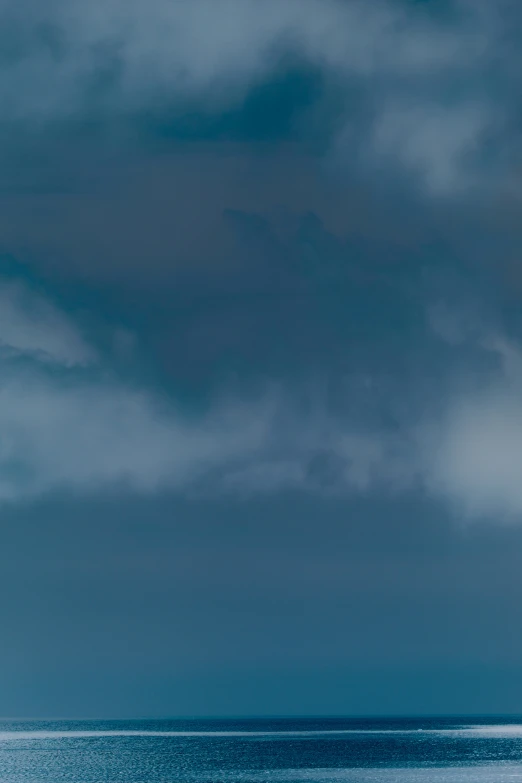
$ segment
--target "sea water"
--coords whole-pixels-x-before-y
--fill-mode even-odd
[[[236,783],[335,783],[465,783],[522,783],[522,720],[508,719],[340,719],[277,719],[222,720],[100,721],[0,721],[0,783]]]

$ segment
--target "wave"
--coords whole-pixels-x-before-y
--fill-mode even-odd
[[[454,733],[473,736],[501,738],[506,737],[522,737],[522,724],[499,724],[497,725],[480,725],[466,726],[456,730],[453,730]]]
[[[431,767],[417,768],[375,768],[357,769],[351,768],[291,769],[271,770],[268,777],[266,772],[242,772],[239,778],[237,772],[219,772],[219,781],[234,783],[240,780],[244,783],[314,783],[516,783],[522,780],[522,766],[510,764],[487,764],[482,766],[454,767],[437,768]],[[214,783],[216,777],[208,778],[199,774],[192,778],[187,778],[187,783]]]
[[[189,738],[284,738],[344,736],[359,735],[414,735],[418,736],[429,735],[454,737],[485,738],[522,738],[522,724],[496,724],[494,725],[469,725],[446,728],[390,729],[338,729],[256,731],[240,730],[178,730],[71,730],[22,730],[0,731],[0,742],[27,740],[44,740],[67,739],[126,737]]]
[[[88,738],[123,737],[134,737],[211,738],[216,737],[245,738],[254,737],[265,738],[313,736],[344,735],[376,733],[381,732],[347,729],[337,730],[283,730],[279,731],[215,730],[202,731],[192,730],[183,731],[167,730],[160,731],[144,730],[54,730],[14,731],[0,731],[0,741],[42,739],[65,739]]]

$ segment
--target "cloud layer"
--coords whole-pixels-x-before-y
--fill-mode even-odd
[[[207,146],[185,177],[176,166],[163,179],[123,177],[123,186],[111,190],[101,176],[80,198],[31,196],[17,223],[8,210],[4,234],[35,257],[63,248],[61,263],[65,269],[76,246],[80,279],[98,266],[119,265],[122,291],[132,270],[139,290],[159,257],[167,287],[186,317],[154,323],[157,293],[142,311],[184,364],[179,373],[189,375],[200,357],[218,365],[229,346],[237,367],[257,363],[255,394],[231,389],[196,414],[176,398],[124,379],[115,368],[119,362],[44,293],[13,279],[0,281],[0,431],[1,497],[15,499],[64,488],[86,491],[97,486],[125,485],[140,491],[172,490],[252,493],[291,490],[333,493],[422,489],[472,515],[515,516],[522,513],[518,466],[522,429],[518,413],[521,360],[517,342],[499,325],[486,329],[481,324],[482,307],[449,309],[445,298],[427,310],[427,326],[414,321],[426,304],[425,292],[405,281],[418,302],[406,312],[400,270],[439,238],[439,224],[452,224],[439,199],[400,223],[391,209],[359,207],[359,184],[346,194],[314,168],[301,195],[299,154],[287,171],[271,158],[267,203],[282,193],[281,179],[298,182],[285,196],[301,205],[321,186],[327,193],[325,212],[335,214],[334,201],[350,201],[336,222],[352,217],[345,237],[330,236],[315,217],[268,219],[241,209],[254,170],[257,184],[269,166],[249,160],[247,133],[233,165]],[[396,203],[407,190],[406,211],[414,208],[418,182],[429,196],[458,196],[461,223],[445,235],[468,251],[480,216],[468,222],[465,188],[481,184],[490,195],[499,183],[506,151],[517,148],[511,105],[519,14],[512,3],[454,2],[443,12],[431,4],[348,0],[238,0],[181,2],[104,0],[38,3],[31,9],[3,0],[0,12],[5,37],[0,78],[1,128],[7,142],[10,130],[38,131],[40,143],[77,121],[92,120],[113,130],[166,116],[173,127],[186,115],[219,117],[242,109],[252,92],[281,79],[286,68],[307,65],[336,106],[323,152],[343,181],[344,163],[372,171],[381,184],[395,172]],[[329,363],[350,376],[342,403],[334,405],[311,394],[300,407],[295,401],[303,391],[288,369],[297,353],[317,377]],[[172,271],[175,259],[197,246],[198,268],[186,287]],[[440,395],[426,394],[424,349],[440,359]],[[318,123],[312,97],[297,131],[297,139],[313,138]],[[132,337],[115,326],[113,345],[132,362]],[[204,185],[218,194],[207,216],[201,208]],[[104,135],[92,168],[111,157]],[[266,345],[282,349],[268,371]],[[362,377],[379,392],[352,391]],[[280,381],[271,384],[273,366],[283,367]],[[402,374],[400,363],[406,355],[414,367]],[[212,174],[202,165],[219,159]],[[232,166],[240,187],[230,187]],[[419,218],[418,233],[405,226]],[[184,247],[166,241],[170,232]],[[137,230],[128,232],[129,214]]]
[[[395,446],[368,432],[352,430],[352,425],[331,416],[323,406],[309,402],[297,409],[293,397],[277,387],[246,400],[230,395],[199,415],[183,409],[172,400],[123,381],[111,368],[110,356],[103,361],[80,334],[72,321],[41,294],[32,293],[20,282],[4,282],[0,287],[2,310],[0,329],[2,378],[0,384],[0,498],[21,499],[56,489],[90,491],[102,487],[118,486],[137,491],[169,490],[267,492],[288,488],[311,491],[365,491],[376,482],[395,483],[403,477],[390,453]]]
[[[437,409],[426,400],[395,426],[373,426],[368,411],[362,417],[348,388],[345,410],[332,410],[323,397],[276,384],[249,398],[228,394],[200,414],[121,378],[111,368],[110,355],[102,359],[63,312],[43,295],[30,291],[19,281],[0,285],[2,308],[0,328],[2,378],[0,384],[0,500],[22,500],[58,489],[83,493],[111,487],[140,492],[164,491],[254,495],[288,490],[337,495],[373,492],[400,493],[416,487],[452,503],[461,514],[499,519],[522,516],[521,466],[522,460],[522,353],[510,342],[481,327],[455,326],[456,320],[441,306],[427,311],[428,324],[454,350],[461,350],[463,341],[490,360],[490,369],[481,375],[479,387],[456,387]],[[383,399],[380,404],[389,412],[395,401]]]
[[[368,4],[360,0],[227,0],[217,3],[206,0],[183,1],[153,0],[145,5],[137,0],[94,0],[88,4],[75,0],[33,3],[31,8],[3,0],[0,11],[5,40],[0,90],[4,123],[54,124],[94,115],[113,121],[142,112],[166,111],[173,120],[187,112],[212,116],[241,106],[249,91],[280,72],[286,62],[302,62],[317,70],[327,82],[335,85],[339,114],[329,146],[336,161],[366,159],[373,165],[399,164],[419,177],[429,192],[446,195],[476,182],[492,138],[502,136],[510,119],[510,86],[516,52],[506,31],[516,29],[517,13],[508,2],[492,5],[456,0],[448,14],[440,13],[429,3],[410,3],[391,0]],[[358,93],[365,95],[357,118],[353,109]],[[315,127],[312,108],[304,126]]]

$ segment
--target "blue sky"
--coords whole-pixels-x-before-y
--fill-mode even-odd
[[[522,637],[516,627],[522,504],[522,392],[519,147],[518,38],[522,17],[515,3],[324,0],[141,2],[55,0],[47,3],[1,3],[0,134],[0,502],[2,506],[0,712],[6,715],[128,715],[520,711]]]

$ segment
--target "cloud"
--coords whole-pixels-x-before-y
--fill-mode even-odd
[[[378,161],[389,158],[402,164],[405,170],[421,176],[430,192],[436,195],[444,195],[470,186],[474,180],[474,170],[469,171],[469,165],[493,125],[494,109],[485,105],[458,105],[454,107],[446,107],[421,101],[411,106],[392,105],[383,108],[375,127],[368,154]]]
[[[484,326],[477,321],[476,314],[469,307],[465,307],[461,305],[457,308],[452,308],[448,306],[446,302],[440,301],[427,307],[426,313],[429,325],[433,333],[452,346],[458,346],[470,339],[479,339]]]
[[[0,500],[17,500],[60,489],[89,492],[110,486],[126,487],[132,491],[187,490],[200,484],[218,488],[235,483],[233,476],[246,469],[244,485],[267,464],[269,473],[282,487],[291,484],[291,475],[280,467],[284,460],[297,462],[297,474],[304,474],[319,444],[326,446],[331,433],[313,419],[301,432],[282,395],[271,390],[252,400],[228,399],[213,404],[206,412],[196,415],[181,409],[174,400],[125,382],[111,370],[111,358],[97,356],[70,319],[44,296],[31,291],[20,281],[11,281],[0,286],[0,343],[5,349],[0,358]],[[373,455],[361,452],[361,468],[354,469],[355,483],[362,481]],[[118,350],[120,332],[116,331],[114,344]]]
[[[383,424],[369,406],[364,414],[349,391],[343,410],[330,408],[323,396],[275,383],[256,395],[214,395],[214,402],[197,414],[170,397],[121,378],[110,365],[118,366],[120,329],[114,336],[115,356],[97,354],[67,315],[41,293],[37,294],[19,281],[4,282],[0,289],[0,371],[0,500],[15,502],[55,491],[90,493],[113,487],[139,493],[174,492],[204,494],[266,495],[285,491],[329,495],[406,493],[421,487],[434,497],[452,504],[461,515],[494,519],[522,518],[522,353],[516,344],[486,322],[475,326],[469,309],[459,321],[448,306],[429,307],[426,316],[436,338],[445,341],[450,351],[472,350],[489,358],[472,383],[454,387],[436,406],[428,398],[417,400],[408,413],[390,425]],[[395,402],[383,392],[374,400],[384,413],[391,413]],[[134,361],[135,343],[126,359]]]
[[[59,310],[44,297],[17,282],[0,281],[0,346],[5,354],[31,356],[44,362],[55,363],[69,367],[76,365],[87,365],[95,360],[95,351],[87,345],[79,332]]]
[[[487,31],[469,26],[455,30],[391,2],[376,2],[371,7],[359,0],[288,0],[283,4],[270,0],[262,4],[254,0],[224,0],[218,4],[208,0],[197,0],[189,5],[181,1],[152,0],[146,7],[138,0],[96,0],[88,5],[77,0],[35,4],[29,17],[15,3],[3,1],[0,10],[11,39],[1,88],[13,113],[34,115],[59,112],[67,114],[78,108],[93,75],[113,64],[117,69],[117,94],[127,105],[144,103],[189,92],[203,92],[209,100],[235,101],[240,91],[272,68],[282,53],[294,49],[318,63],[348,74],[400,73],[410,76],[412,71],[432,74],[434,69],[469,68],[483,53]],[[35,90],[47,80],[48,91],[39,97]],[[30,95],[17,94],[20,83],[30,89]]]
[[[289,489],[306,493],[341,496],[347,494],[364,494],[375,491],[393,493],[411,488],[414,477],[414,467],[404,453],[400,455],[402,439],[391,439],[381,432],[358,432],[355,422],[333,418],[320,434],[307,432],[308,446],[302,443],[298,438],[282,444],[287,456],[260,452],[244,465],[227,471],[223,477],[220,491],[231,492],[241,495],[272,494]],[[301,422],[301,426],[306,427],[306,423]]]
[[[249,90],[271,76],[287,55],[297,57],[316,68],[338,86],[340,117],[346,117],[345,127],[332,142],[336,155],[356,161],[360,143],[364,154],[390,160],[419,174],[430,192],[451,193],[461,182],[469,157],[480,156],[485,141],[503,125],[503,115],[509,115],[510,97],[493,87],[498,80],[511,85],[514,48],[507,45],[505,31],[517,16],[507,4],[488,12],[484,4],[455,0],[449,20],[432,12],[430,5],[379,0],[370,4],[361,0],[224,0],[218,3],[208,0],[153,0],[145,5],[139,0],[62,0],[20,8],[19,4],[2,0],[0,14],[5,41],[0,89],[4,123],[51,123],[94,114],[115,119],[138,112],[163,109],[213,114],[241,106]],[[354,83],[366,97],[360,118],[353,109]]]
[[[499,521],[514,517],[520,519],[522,514],[522,412],[521,397],[522,387],[519,383],[515,388],[502,385],[477,394],[452,401],[438,438],[432,443],[433,453],[429,463],[428,486],[434,492],[448,498],[455,504],[458,511],[470,517],[486,517]]]
[[[163,411],[153,396],[112,382],[52,381],[34,372],[0,384],[0,431],[2,435],[0,451],[0,497],[7,499],[25,498],[55,489],[74,490],[92,492],[108,486],[124,487],[132,491],[145,492],[183,488],[214,467],[248,455],[262,446],[267,425],[261,410],[244,417],[239,410],[217,412],[190,425],[173,407]]]
[[[429,413],[419,443],[423,482],[429,492],[452,503],[459,514],[469,518],[479,517],[497,521],[522,520],[522,352],[516,342],[507,337],[484,318],[474,323],[469,311],[464,310],[460,317],[447,308],[438,306],[430,309],[430,319],[437,335],[459,350],[467,343],[469,349],[482,352],[489,360],[485,368],[469,382],[460,383],[441,405],[440,415],[428,425]]]
[[[0,499],[26,498],[56,488],[91,490],[103,485],[122,484],[140,491],[151,491],[167,485],[175,487],[195,479],[199,472],[255,449],[263,439],[267,423],[266,412],[255,406],[245,414],[240,404],[231,409],[225,406],[193,423],[176,411],[175,405],[163,402],[153,393],[134,388],[118,379],[80,334],[73,322],[44,296],[30,291],[21,281],[3,283],[0,289],[0,343],[4,348],[0,356]],[[115,332],[115,346],[119,357],[120,331]]]
[[[297,406],[295,394],[275,384],[255,396],[215,395],[215,402],[197,414],[179,405],[176,400],[120,378],[111,366],[119,366],[119,330],[114,334],[115,357],[97,354],[66,315],[42,294],[33,293],[21,280],[4,283],[0,290],[0,343],[6,347],[0,358],[0,500],[16,501],[59,490],[89,493],[104,487],[118,487],[137,492],[157,491],[267,493],[287,489],[309,492],[366,492],[376,486],[392,487],[403,482],[406,472],[397,456],[396,443],[377,430],[368,430],[335,416],[311,396]]]

